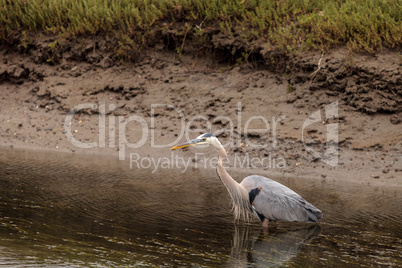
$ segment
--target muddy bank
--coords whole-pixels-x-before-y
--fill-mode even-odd
[[[402,168],[401,149],[402,83],[400,54],[395,51],[384,51],[375,56],[351,55],[342,47],[326,53],[312,52],[292,58],[286,58],[262,51],[258,52],[258,61],[238,65],[230,64],[223,56],[226,51],[199,54],[186,51],[181,55],[167,50],[165,45],[146,51],[132,62],[121,62],[105,49],[106,45],[98,42],[72,45],[52,58],[46,49],[53,40],[49,38],[28,51],[16,52],[15,47],[3,46],[0,52],[0,85],[1,89],[0,110],[0,143],[5,147],[53,150],[74,153],[103,154],[117,157],[124,155],[127,160],[130,153],[153,157],[172,156],[168,146],[159,149],[151,145],[167,145],[178,141],[182,133],[192,137],[208,131],[218,135],[232,156],[246,156],[252,159],[266,159],[266,162],[253,162],[246,167],[274,174],[306,176],[335,180],[342,179],[369,183],[399,184]],[[86,103],[88,107],[80,107],[71,120],[71,134],[79,143],[94,143],[93,148],[85,149],[75,146],[66,138],[66,114],[75,107]],[[326,152],[332,145],[339,148],[336,166],[329,166]],[[198,161],[195,157],[196,149],[174,153]],[[327,131],[337,126],[337,138],[328,138]],[[325,110],[336,104],[336,113],[329,115]],[[131,149],[128,144],[138,144],[144,142],[143,146]],[[273,61],[281,59],[281,65],[273,65]],[[99,114],[105,114],[104,121],[99,121]],[[214,156],[207,150],[201,150],[209,156]],[[131,120],[133,115],[138,116],[138,121]]]

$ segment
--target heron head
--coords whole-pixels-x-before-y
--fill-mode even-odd
[[[191,146],[195,146],[203,148],[210,144],[212,144],[215,146],[217,146],[219,142],[216,137],[216,136],[210,133],[206,133],[204,134],[203,134],[194,139],[182,144],[172,147],[171,150],[173,150],[187,147]]]

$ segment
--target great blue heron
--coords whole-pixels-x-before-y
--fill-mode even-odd
[[[260,219],[264,228],[268,228],[269,221],[311,222],[316,222],[322,218],[322,212],[291,189],[275,181],[265,177],[257,175],[252,175],[243,179],[241,183],[236,182],[227,172],[223,166],[223,162],[227,157],[227,153],[221,143],[216,136],[210,133],[206,133],[201,135],[194,139],[183,144],[172,147],[172,150],[186,147],[194,145],[209,144],[213,145],[217,150],[219,158],[217,165],[217,172],[218,176],[227,189],[232,199],[233,209],[236,220],[243,219],[241,220],[250,221],[249,215],[253,215]]]

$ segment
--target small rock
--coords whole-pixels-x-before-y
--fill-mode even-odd
[[[252,138],[260,138],[261,136],[261,134],[257,132],[248,132],[250,133],[246,133],[247,137]]]
[[[93,50],[94,49],[94,45],[91,43],[89,44],[87,44],[84,49],[86,51]]]
[[[326,91],[325,93],[329,96],[338,96],[339,94],[339,92],[335,91]]]
[[[48,127],[43,130],[47,131],[52,131],[53,129],[53,127]]]
[[[106,57],[102,59],[99,64],[102,68],[108,68],[113,66],[114,64],[112,59],[108,57]]]
[[[287,98],[286,103],[293,103],[299,98],[294,94],[290,94]]]
[[[13,74],[15,78],[24,78],[28,77],[29,73],[29,70],[24,68],[23,64],[22,66],[19,66],[14,69],[14,73]]]
[[[18,126],[18,127],[22,127],[23,125],[23,123],[19,123]]]
[[[401,120],[400,119],[398,115],[396,114],[394,114],[390,119],[391,123],[396,125],[400,123]]]
[[[390,169],[386,168],[382,170],[382,173],[388,173],[390,171],[388,170]]]

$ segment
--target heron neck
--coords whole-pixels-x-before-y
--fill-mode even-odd
[[[218,175],[223,183],[229,191],[232,189],[236,189],[241,187],[228,173],[223,165],[225,160],[227,160],[227,156],[226,152],[224,148],[220,148],[216,150],[218,150],[218,154],[219,158],[217,166],[217,171]]]
[[[217,149],[219,158],[217,166],[217,170],[218,174],[225,185],[228,184],[234,184],[234,185],[238,184],[227,172],[222,163],[228,159],[226,151],[223,147]]]
[[[242,185],[237,182],[230,176],[226,170],[223,165],[223,161],[227,159],[227,154],[224,148],[217,148],[219,158],[217,166],[217,173],[222,182],[225,186],[231,196],[233,203],[233,210],[235,215],[235,219],[242,219],[248,222],[249,218],[249,213],[250,206],[249,202],[248,193],[246,189]]]

